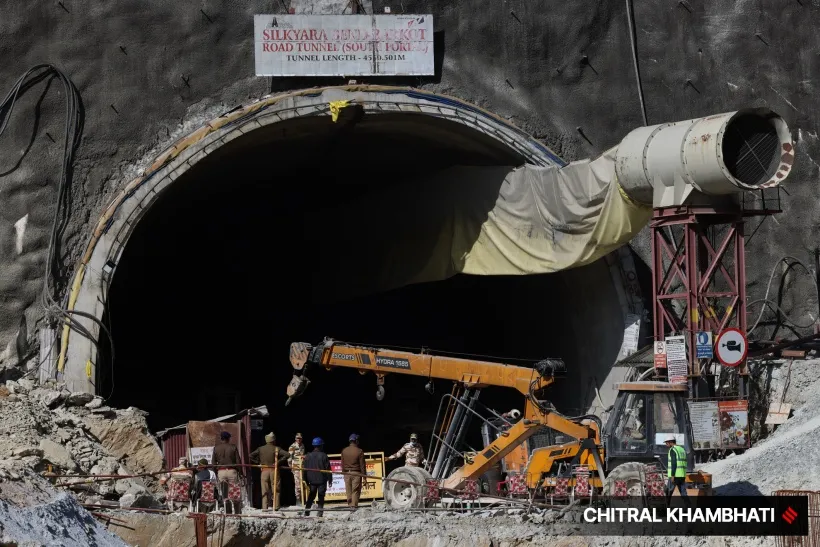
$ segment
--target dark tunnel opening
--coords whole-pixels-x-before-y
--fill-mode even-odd
[[[395,184],[454,165],[519,165],[524,160],[500,142],[453,122],[415,115],[380,115],[371,125],[354,112],[335,125],[326,117],[295,120],[260,129],[213,152],[169,187],[145,215],[131,237],[116,270],[104,319],[113,334],[116,362],[105,347],[100,360],[98,390],[115,407],[135,406],[149,412],[148,422],[153,432],[192,420],[206,420],[265,404],[270,413],[262,431],[254,431],[254,444],[261,443],[263,434],[274,430],[281,445],[288,446],[296,432],[325,439],[328,452],[339,453],[351,432],[362,434],[362,449],[393,453],[416,431],[426,449],[442,393],[450,393],[451,383],[438,380],[433,396],[423,389],[427,379],[393,375],[386,377],[386,398],[377,402],[375,376],[350,370],[314,371],[307,392],[285,408],[286,388],[293,372],[288,360],[289,345],[296,340],[316,344],[326,336],[353,343],[446,351],[523,364],[548,357],[563,357],[572,367],[576,348],[574,330],[566,315],[577,304],[566,290],[562,274],[496,277],[457,275],[449,279],[349,299],[326,294],[310,273],[317,259],[343,268],[366,267],[363,258],[379,260],[350,240],[344,248],[328,248],[301,228],[323,223],[322,204],[342,204],[388,184]],[[488,388],[481,395],[482,402],[498,410],[523,409],[524,397],[510,389]],[[406,214],[400,203],[384,203],[381,213]],[[468,442],[479,444],[477,429]],[[378,230],[377,214],[372,229]]]

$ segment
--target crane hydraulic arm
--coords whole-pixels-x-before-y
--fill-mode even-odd
[[[341,367],[374,372],[382,385],[384,376],[389,373],[401,374],[440,379],[448,379],[460,383],[469,388],[480,388],[490,386],[514,388],[526,396],[553,384],[553,374],[563,371],[564,363],[556,359],[542,360],[533,368],[498,363],[407,352],[344,344],[326,338],[321,344],[314,346],[298,342],[291,344],[290,362],[296,371],[304,371],[306,366],[313,364],[328,368]],[[302,373],[295,377],[288,389],[289,398],[297,396],[307,387],[308,381]]]

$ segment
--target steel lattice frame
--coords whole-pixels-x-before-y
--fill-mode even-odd
[[[650,226],[653,267],[653,294],[654,338],[660,341],[671,335],[686,335],[689,373],[692,387],[691,398],[699,398],[699,378],[710,374],[712,360],[696,358],[696,335],[698,331],[711,331],[715,336],[725,328],[735,327],[746,333],[746,290],[744,230],[744,214],[740,211],[728,212],[702,207],[674,207],[655,210]],[[737,367],[740,374],[740,397],[746,398],[748,389],[746,379],[748,372],[745,360]]]

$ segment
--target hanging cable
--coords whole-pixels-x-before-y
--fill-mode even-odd
[[[642,116],[644,126],[648,126],[648,120],[645,105],[641,79],[639,70],[636,33],[634,21],[632,0],[626,0],[626,6],[628,21],[628,29],[630,37],[634,69],[635,73]]]
[[[83,125],[83,116],[79,92],[71,81],[60,69],[50,64],[38,64],[28,70],[18,79],[0,104],[0,137],[5,132],[19,97],[37,83],[49,77],[56,78],[62,83],[65,95],[65,116],[63,157],[57,191],[56,206],[49,236],[45,265],[43,290],[41,296],[41,303],[45,311],[46,319],[48,323],[66,325],[72,330],[87,338],[99,349],[99,343],[87,327],[77,320],[74,316],[86,318],[96,323],[109,338],[111,345],[111,358],[113,363],[114,350],[109,331],[101,321],[91,314],[68,309],[56,300],[55,295],[60,292],[59,282],[61,266],[57,251],[62,233],[67,225],[69,217],[71,197],[71,185],[75,153],[80,143]]]
[[[820,302],[820,286],[818,286],[816,273],[811,271],[803,262],[794,257],[786,255],[780,258],[775,264],[772,269],[763,299],[756,300],[747,304],[747,308],[757,303],[765,303],[766,305],[762,306],[759,314],[753,326],[747,330],[747,335],[756,329],[760,323],[767,305],[780,312],[786,321],[797,328],[810,328],[814,323],[804,326],[795,322],[782,310],[778,304],[769,299],[769,294],[774,276],[779,265],[783,262],[793,261],[794,264],[801,266],[811,277],[815,286],[816,296]]]

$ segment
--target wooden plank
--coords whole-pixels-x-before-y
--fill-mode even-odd
[[[774,403],[770,404],[765,424],[770,425],[779,425],[785,423],[790,415],[791,405],[786,403]]]

